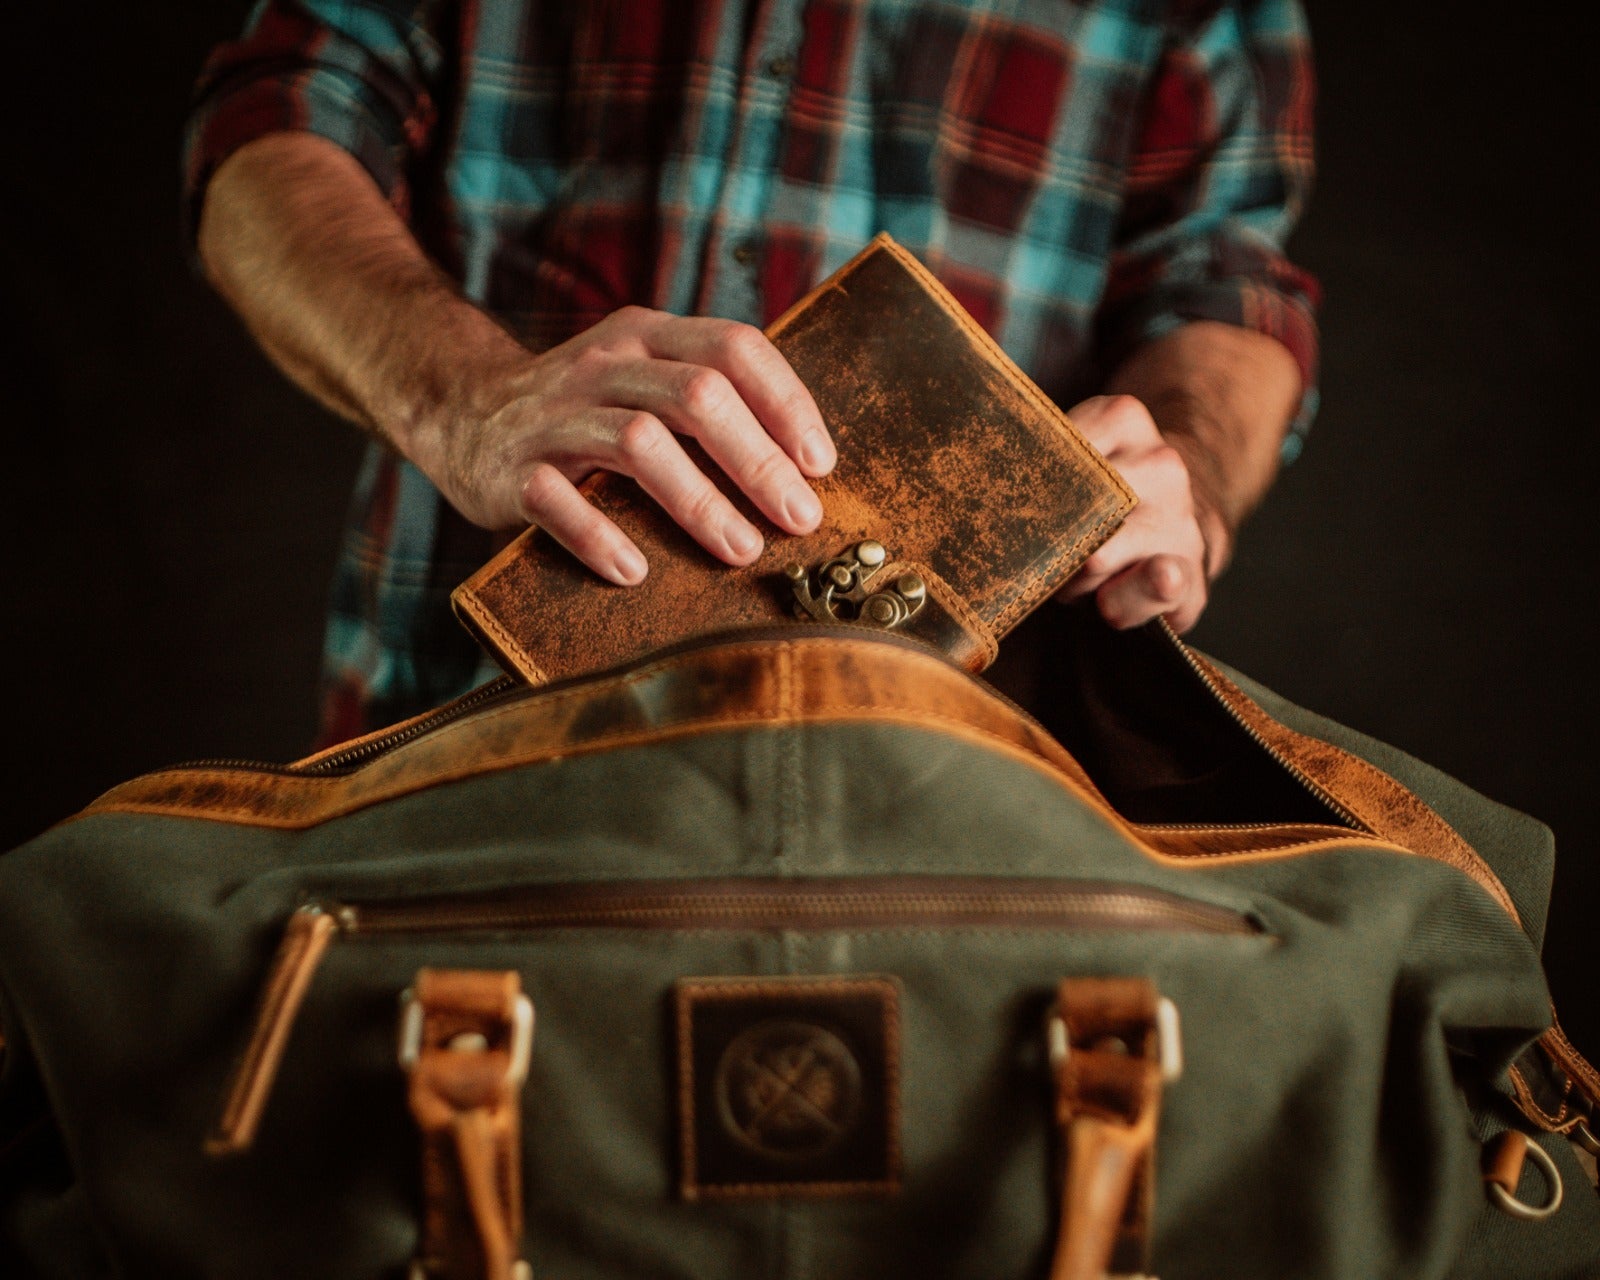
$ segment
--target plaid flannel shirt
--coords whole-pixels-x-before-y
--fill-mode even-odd
[[[883,229],[918,255],[1045,391],[1066,407],[1096,390],[1124,353],[1188,320],[1211,319],[1252,328],[1282,341],[1314,387],[1316,283],[1282,254],[1311,182],[1312,65],[1298,0],[595,0],[263,0],[240,40],[217,49],[202,72],[187,138],[187,202],[193,224],[210,174],[230,152],[266,132],[308,129],[344,147],[361,162],[468,297],[508,321],[536,349],[563,340],[625,303],[766,324]],[[466,525],[412,466],[374,444],[358,481],[327,628],[324,740],[335,740],[444,702],[490,674],[448,608],[448,592],[491,553],[491,536]]]

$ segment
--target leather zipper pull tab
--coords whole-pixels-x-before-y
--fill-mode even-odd
[[[289,919],[262,991],[250,1039],[230,1078],[222,1115],[203,1147],[210,1156],[227,1156],[246,1151],[253,1142],[294,1023],[306,993],[327,948],[339,927],[334,917],[318,905],[310,905],[297,910]]]
[[[423,1214],[418,1251],[410,1269],[413,1280],[530,1280],[529,1266],[519,1259],[522,1225],[520,1090],[528,1072],[535,1013],[515,971],[421,970],[403,999],[399,1059],[408,1076],[408,1099],[422,1137]]]
[[[1176,1009],[1145,979],[1097,978],[1062,981],[1048,1025],[1051,1072],[1054,1078],[1056,1119],[1060,1141],[1060,1214],[1050,1280],[1102,1280],[1109,1275],[1145,1274],[1148,1270],[1149,1234],[1153,1203],[1153,1150],[1163,1084],[1181,1072]]]

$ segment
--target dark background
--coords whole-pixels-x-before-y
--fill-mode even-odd
[[[1257,515],[1193,642],[1297,701],[1399,746],[1551,825],[1560,851],[1546,956],[1559,1009],[1579,1047],[1600,1053],[1600,1007],[1586,981],[1600,899],[1592,761],[1596,518],[1591,381],[1597,191],[1594,41],[1539,4],[1497,9],[1493,27],[1462,21],[1459,6],[1311,2],[1321,84],[1318,192],[1292,248],[1325,284],[1323,405],[1310,445]],[[129,775],[193,756],[295,757],[308,747],[322,603],[359,442],[278,377],[186,264],[178,220],[178,141],[188,90],[206,48],[239,29],[243,0],[40,7],[12,34],[8,160],[0,169],[0,305],[11,320],[4,380],[9,761],[0,846],[8,849]]]

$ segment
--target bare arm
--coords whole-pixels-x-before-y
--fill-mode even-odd
[[[1287,349],[1273,339],[1236,326],[1207,321],[1188,324],[1136,350],[1108,381],[1108,393],[1075,406],[1069,415],[1126,478],[1142,499],[1121,530],[1099,550],[1062,594],[1069,598],[1095,593],[1101,613],[1116,626],[1132,626],[1164,614],[1180,632],[1194,625],[1206,605],[1208,586],[1227,565],[1240,524],[1266,493],[1276,475],[1282,441],[1302,393],[1299,368]]]
[[[775,524],[796,534],[816,527],[822,510],[805,477],[827,474],[836,456],[815,404],[776,349],[751,326],[625,307],[571,341],[535,356],[461,294],[424,253],[361,166],[340,148],[311,134],[284,133],[258,138],[229,157],[210,180],[199,229],[199,251],[209,276],[274,361],[303,388],[340,414],[377,433],[417,465],[464,516],[489,529],[538,522],[597,572],[621,584],[642,580],[647,568],[632,541],[584,500],[574,484],[602,467],[632,476],[710,552],[733,564],[749,563],[761,552],[761,535],[692,463],[675,434],[691,435]]]

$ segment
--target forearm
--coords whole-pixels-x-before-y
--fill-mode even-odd
[[[1302,396],[1301,373],[1291,353],[1275,339],[1233,325],[1204,321],[1185,325],[1135,350],[1108,380],[1107,392],[1133,395],[1146,405],[1166,440],[1180,453],[1189,470],[1197,517],[1207,544],[1206,575],[1213,580],[1228,563],[1239,527],[1264,496],[1276,476],[1282,442]]]
[[[418,466],[463,517],[491,530],[537,523],[598,573],[619,584],[637,583],[648,570],[639,549],[575,487],[597,469],[629,475],[708,551],[730,564],[747,564],[761,554],[762,534],[698,467],[676,438],[689,435],[774,524],[791,534],[809,532],[821,520],[821,507],[807,480],[832,468],[834,448],[813,400],[775,347],[752,326],[624,306],[579,335],[535,356],[463,296],[423,252],[365,171],[351,156],[316,136],[280,133],[263,137],[231,154],[210,180],[199,229],[200,253],[209,275],[271,357],[300,385],[331,408],[375,431]]]
[[[450,280],[431,262],[360,164],[346,152],[312,133],[279,133],[251,142],[223,162],[208,187],[197,239],[200,256],[211,282],[242,318],[263,349],[295,382],[337,413],[373,431],[435,476],[443,460],[443,438],[452,418],[469,403],[473,389],[527,360],[527,352],[488,316],[462,298]]]

